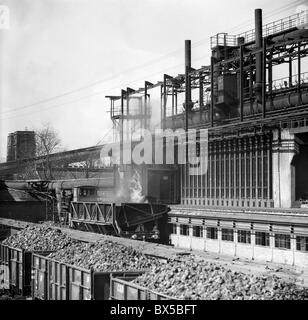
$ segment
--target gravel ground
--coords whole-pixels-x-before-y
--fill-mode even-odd
[[[126,271],[149,270],[133,282],[158,292],[182,299],[273,299],[277,300],[308,299],[308,289],[302,289],[294,284],[300,274],[296,268],[247,261],[195,251],[191,252],[160,245],[120,238],[110,237],[78,231],[61,229],[42,225],[31,225],[3,241],[3,244],[32,251],[57,251],[49,256],[54,259],[88,269],[92,268],[98,271]],[[163,256],[169,259],[167,263],[163,263],[158,259],[146,256],[145,253]],[[91,243],[87,243],[76,240],[79,234],[84,238],[93,239]],[[2,295],[2,299],[12,299],[6,295]]]
[[[181,299],[214,300],[262,300],[266,299],[279,300],[308,300],[308,289],[301,288],[292,283],[284,281],[275,275],[258,276],[241,272],[233,271],[217,264],[191,257],[178,261],[171,261],[162,266],[156,265],[152,267],[150,271],[135,279],[134,283],[148,288],[157,292]]]
[[[16,248],[23,249],[30,251],[52,251],[59,250],[67,246],[71,246],[78,241],[73,240],[59,229],[50,228],[50,227],[42,225],[38,225],[36,226],[30,226],[5,239],[2,243],[9,246]]]

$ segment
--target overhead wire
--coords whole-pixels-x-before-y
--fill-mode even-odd
[[[115,86],[115,87],[96,92],[79,98],[74,100],[66,101],[62,103],[50,106],[48,106],[45,108],[40,109],[32,111],[27,113],[11,116],[9,116],[5,118],[0,118],[0,121],[12,119],[27,116],[32,114],[35,113],[44,111],[59,107],[65,105],[81,101],[88,98],[106,93],[119,88],[118,84],[117,86]],[[170,69],[174,69],[182,65],[183,64],[179,64],[171,67],[167,67],[169,68],[167,69],[160,70],[148,75],[148,76],[152,76],[158,74],[160,74],[165,71]],[[137,79],[125,84],[126,86],[131,85],[131,84],[144,79],[144,77]],[[201,58],[195,59],[194,60],[194,61],[198,61],[202,59],[204,59],[203,55]]]
[[[123,70],[121,73],[108,77],[104,79],[93,82],[90,84],[80,87],[76,89],[67,91],[63,93],[46,99],[40,100],[34,103],[11,109],[0,112],[0,115],[14,112],[33,107],[39,105],[61,98],[93,87],[96,85],[107,82],[123,74],[136,70],[141,69],[158,61],[162,61],[167,57],[174,55],[174,54],[183,50],[183,47],[172,51],[160,57],[151,60],[144,63],[140,65]],[[296,0],[296,1],[273,10],[264,15],[264,18],[267,18],[292,8],[295,4],[299,5],[305,3],[307,0]],[[43,110],[47,110],[51,108],[54,108],[75,102],[77,102],[102,93],[111,90],[116,89],[118,86],[117,87],[94,93],[81,97],[76,100],[65,102],[43,109]],[[202,43],[206,41],[208,42],[208,38],[202,39],[194,43],[191,47],[196,47],[202,45]],[[248,24],[244,22],[228,30],[231,32],[238,29]],[[20,115],[6,118],[0,118],[0,120],[6,120],[18,117]],[[127,83],[127,85],[136,82],[140,79]],[[180,64],[167,69],[175,68],[182,65]],[[42,109],[36,111],[32,111],[31,113],[42,111]],[[152,76],[153,73],[142,77]],[[29,113],[21,115],[22,116],[29,114]],[[201,59],[194,59],[197,61]],[[160,72],[157,72],[153,74],[157,74]]]

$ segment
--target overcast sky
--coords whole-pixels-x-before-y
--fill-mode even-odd
[[[184,39],[192,39],[192,66],[196,68],[209,64],[209,37],[219,32],[239,33],[253,28],[254,8],[263,8],[264,22],[269,22],[295,13],[296,8],[306,1],[282,0],[138,0],[0,0],[0,5],[7,5],[10,10],[10,29],[0,31],[0,159],[6,158],[7,134],[12,131],[38,128],[44,122],[50,122],[58,132],[65,148],[70,149],[95,145],[101,140],[111,126],[108,112],[109,102],[104,95],[119,94],[121,88],[128,86],[139,89],[146,79],[154,83],[162,79],[163,72],[173,75],[184,72]]]

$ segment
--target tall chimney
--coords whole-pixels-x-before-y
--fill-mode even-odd
[[[187,133],[188,131],[188,125],[189,111],[191,107],[191,82],[189,72],[190,74],[191,68],[191,41],[189,40],[185,40],[185,129]],[[188,153],[189,149],[188,144],[188,135],[186,132],[186,161],[188,161]]]
[[[191,86],[190,77],[189,73],[191,69],[191,40],[185,40],[185,108],[186,120],[185,129],[188,130],[188,112],[191,106]]]
[[[189,66],[187,67],[191,68],[191,40],[185,40],[185,66]]]
[[[262,75],[262,52],[256,54],[256,83],[255,87],[256,91],[256,96],[258,101],[261,102],[262,98],[262,80],[263,82]],[[263,37],[262,32],[262,9],[255,9],[255,45],[256,49],[261,49],[262,47],[262,41]]]

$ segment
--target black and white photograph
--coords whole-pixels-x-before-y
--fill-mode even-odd
[[[299,0],[0,0],[0,316],[4,306],[44,304],[54,305],[60,301],[84,307],[98,299],[103,319],[174,317],[204,318],[207,306],[214,301],[264,300],[308,300],[308,0]]]

